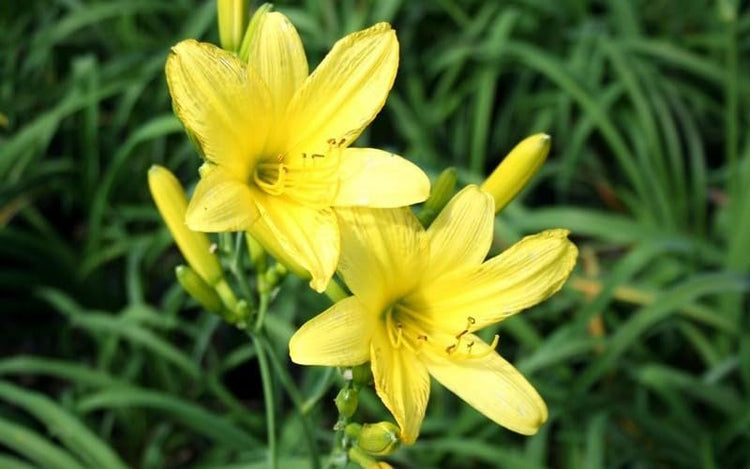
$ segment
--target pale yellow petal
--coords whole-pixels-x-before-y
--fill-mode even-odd
[[[371,28],[351,34],[338,41],[317,68],[302,85],[290,102],[288,113],[288,126],[290,138],[288,152],[294,154],[302,152],[323,154],[328,148],[330,139],[343,146],[350,144],[374,118],[381,109],[392,86],[397,71],[399,48],[395,33],[387,23],[379,23]]]
[[[467,335],[465,340],[475,341],[471,351],[482,358],[466,358],[452,360],[441,358],[426,361],[429,372],[436,380],[480,412],[498,424],[515,432],[527,435],[535,434],[540,426],[547,420],[548,413],[545,403],[531,384],[510,364],[477,337],[472,335]]]
[[[305,323],[292,337],[289,343],[290,356],[293,362],[304,365],[345,366],[354,366],[370,361],[370,343],[376,318],[364,308],[356,297],[352,296],[339,301],[322,313]]]
[[[471,330],[477,330],[501,320],[519,311],[543,301],[558,291],[566,281],[576,262],[577,248],[567,238],[568,230],[556,229],[526,237],[499,255],[473,269],[445,275],[422,288],[418,293],[409,297],[407,302],[411,308],[430,315],[446,329],[460,331],[464,329],[468,320],[474,324]]]
[[[478,266],[485,258],[490,248],[492,240],[494,214],[492,197],[472,185],[465,188],[451,199],[427,230],[430,243],[430,261],[428,276],[432,279],[440,276],[449,271]]]
[[[386,407],[393,415],[401,430],[401,440],[406,444],[412,444],[417,438],[424,417],[430,390],[430,382],[427,369],[418,357],[404,347],[394,349],[383,328],[377,328],[372,339],[371,352],[372,369],[376,392]]]
[[[311,277],[310,286],[318,292],[324,291],[329,281],[335,272],[340,250],[340,240],[337,219],[332,209],[316,209],[303,206],[282,197],[273,197],[254,188],[254,198],[261,216],[259,221],[248,230],[264,247],[283,262],[289,259],[309,272]]]
[[[350,208],[352,209],[336,209],[339,215],[342,244],[339,271],[350,290],[361,299],[364,305],[377,313],[414,288],[423,272],[426,263],[427,245],[422,227],[408,208],[384,209]]]
[[[302,42],[296,30],[287,17],[278,12],[270,12],[261,16],[257,27],[250,42],[252,45],[249,57],[248,66],[256,71],[261,78],[266,82],[272,98],[274,122],[279,122],[288,104],[295,92],[301,85],[308,75],[308,66]],[[287,131],[286,126],[280,125],[272,129],[272,134],[278,138]],[[280,142],[268,142],[269,152],[280,151]]]
[[[196,231],[215,232],[240,231],[248,228],[259,216],[250,188],[245,183],[238,181],[234,175],[221,167],[209,165],[204,168],[188,207],[186,217],[186,222],[189,228]]]
[[[348,148],[343,151],[339,173],[340,187],[333,205],[338,206],[363,206],[377,208],[401,207],[424,201],[429,196],[430,184],[429,179],[419,167],[398,155],[372,148]]]
[[[166,64],[166,74],[175,112],[186,127],[195,135],[208,161],[224,167],[241,179],[247,179],[250,174],[250,167],[259,156],[264,147],[269,128],[270,99],[265,85],[255,72],[251,71],[234,55],[210,44],[197,42],[193,40],[185,40],[174,46]]]

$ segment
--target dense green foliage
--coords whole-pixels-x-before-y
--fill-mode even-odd
[[[599,468],[604,467],[750,467],[750,323],[747,293],[750,288],[750,118],[750,11],[739,11],[734,1],[526,0],[506,1],[311,0],[276,4],[300,29],[312,65],[344,34],[383,20],[392,22],[401,43],[400,75],[384,110],[358,144],[389,148],[417,162],[433,175],[454,164],[463,183],[480,181],[522,137],[542,130],[553,136],[553,154],[532,185],[497,218],[497,250],[528,233],[551,227],[568,227],[581,250],[578,268],[562,294],[500,325],[500,352],[526,373],[550,406],[550,420],[534,438],[519,437],[495,425],[435,384],[421,439],[388,459],[397,467]],[[174,284],[173,267],[182,261],[152,204],[146,184],[146,170],[155,162],[176,171],[184,183],[195,182],[199,160],[171,110],[162,68],[170,46],[187,36],[217,42],[214,3],[186,0],[10,0],[0,4],[0,468],[259,468],[265,465],[267,423],[255,351],[246,335],[202,311]],[[331,447],[335,415],[332,400],[342,380],[335,371],[290,365],[285,344],[295,327],[330,304],[290,277],[268,314],[266,350],[276,377],[273,415],[283,469],[324,464]],[[362,422],[388,418],[372,391],[363,396],[359,412]]]

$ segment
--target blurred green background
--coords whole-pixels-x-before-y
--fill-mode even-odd
[[[540,130],[553,135],[553,149],[548,162],[529,188],[496,219],[496,251],[533,231],[566,226],[582,252],[577,269],[563,291],[548,302],[501,324],[499,351],[525,373],[550,405],[550,420],[534,438],[519,437],[495,425],[435,384],[422,434],[416,446],[401,449],[388,460],[403,468],[750,468],[750,323],[748,312],[750,256],[750,11],[746,2],[686,0],[516,0],[510,1],[438,0],[279,1],[276,5],[299,29],[313,66],[339,37],[381,20],[393,23],[401,45],[401,69],[385,108],[358,144],[386,148],[416,161],[433,176],[449,164],[458,167],[461,183],[479,182],[517,141]],[[246,336],[202,311],[174,283],[173,268],[182,261],[151,202],[145,181],[151,164],[167,165],[186,183],[194,182],[199,160],[172,111],[162,68],[170,46],[188,36],[218,43],[214,2],[182,0],[5,0],[0,11],[0,468],[265,468],[266,426],[257,362]],[[283,468],[324,466],[331,447],[335,414],[332,399],[341,381],[337,372],[288,364],[286,341],[296,327],[330,304],[290,277],[272,307],[267,326],[277,369],[275,412]],[[361,422],[388,418],[372,392],[364,394],[358,416]],[[291,399],[285,390],[293,379],[302,393]]]

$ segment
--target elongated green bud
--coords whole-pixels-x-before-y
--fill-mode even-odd
[[[234,52],[238,51],[240,46],[247,23],[248,0],[217,0],[217,13],[221,48]]]
[[[183,189],[176,177],[166,168],[155,165],[150,168],[148,175],[149,188],[157,208],[182,254],[192,269],[207,283],[213,287],[223,276],[219,261],[211,251],[210,242],[207,236],[203,233],[190,230],[185,223],[185,215],[188,203]]]
[[[223,305],[221,299],[214,289],[203,280],[194,270],[189,267],[184,265],[176,266],[175,273],[178,281],[182,288],[205,309],[210,312],[218,315],[222,315]]]
[[[455,168],[451,167],[444,170],[438,177],[432,185],[429,197],[425,202],[418,216],[421,223],[424,227],[428,227],[451,198],[456,187],[457,177]]]
[[[549,152],[551,145],[551,139],[549,135],[541,133],[528,137],[515,146],[482,185],[481,189],[491,194],[495,201],[495,214],[503,209],[525,186],[541,167]]]
[[[357,439],[357,446],[373,456],[386,456],[392,453],[400,446],[399,431],[399,427],[391,422],[384,421],[373,424],[363,424]]]
[[[245,238],[251,263],[255,271],[259,273],[265,272],[267,268],[266,252],[260,243],[247,232],[245,232]]]

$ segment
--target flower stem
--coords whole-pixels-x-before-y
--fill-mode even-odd
[[[335,303],[349,296],[336,280],[332,278],[329,282],[327,287],[324,293],[325,293],[332,302]]]
[[[266,348],[271,363],[279,379],[287,394],[292,401],[299,416],[307,445],[310,452],[311,466],[314,469],[319,469],[320,467],[312,429],[306,415],[301,394],[296,387],[292,378],[287,368],[280,363],[266,337],[260,336],[256,336],[258,341]]]
[[[251,334],[251,338],[256,349],[261,376],[262,387],[264,396],[264,400],[267,424],[268,462],[269,469],[278,469],[278,461],[276,439],[276,429],[273,388],[271,383],[272,378],[266,354],[262,344],[260,336]]]

